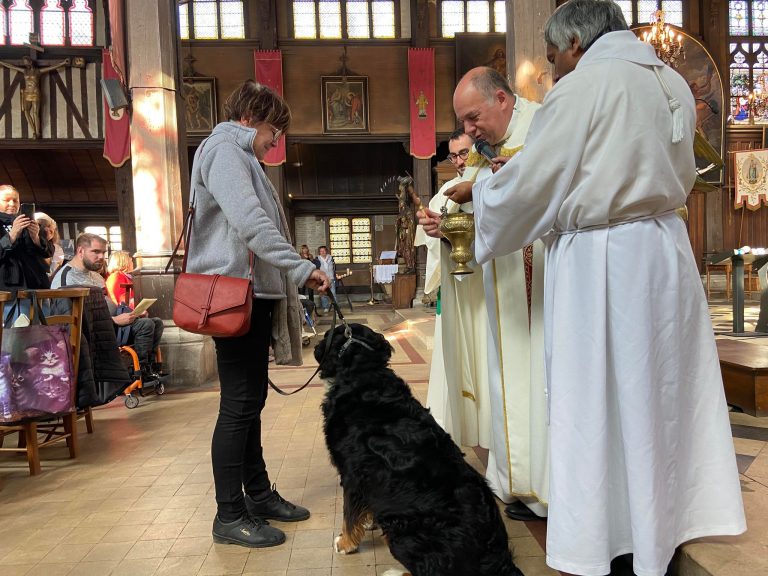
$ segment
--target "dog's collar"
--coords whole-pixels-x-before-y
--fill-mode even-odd
[[[359,344],[365,348],[370,351],[375,351],[369,344],[362,340],[353,337],[350,330],[348,326],[345,330],[345,336],[347,337],[347,341],[343,344],[339,352],[339,357],[341,357],[353,343]]]

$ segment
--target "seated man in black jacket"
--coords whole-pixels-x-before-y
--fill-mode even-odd
[[[101,269],[106,255],[107,241],[96,234],[84,233],[78,236],[75,246],[75,256],[57,272],[51,282],[51,288],[79,285],[100,287],[105,290],[105,299],[110,310],[114,324],[119,327],[128,326],[135,350],[142,368],[142,377],[146,380],[155,380],[160,377],[152,363],[163,332],[163,321],[158,318],[138,317],[129,312],[118,313],[118,309],[106,294],[105,280],[97,271]]]
[[[53,256],[54,244],[40,235],[40,227],[35,220],[19,213],[20,204],[18,191],[11,185],[0,185],[0,290],[37,289],[50,288],[46,269],[40,263]]]

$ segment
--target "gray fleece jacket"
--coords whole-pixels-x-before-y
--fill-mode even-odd
[[[249,260],[248,249],[255,255],[253,277],[254,297],[267,299],[283,299],[287,295],[283,273],[297,286],[303,286],[315,268],[312,263],[300,257],[291,244],[286,241],[272,185],[264,173],[252,150],[252,143],[257,131],[234,122],[223,122],[216,126],[209,137],[202,142],[195,155],[191,179],[195,210],[186,271],[194,273],[215,274],[246,278],[248,274]]]

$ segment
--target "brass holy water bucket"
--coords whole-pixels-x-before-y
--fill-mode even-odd
[[[439,229],[451,244],[451,249],[450,258],[458,266],[450,273],[453,275],[459,275],[472,274],[474,271],[466,264],[473,259],[473,255],[471,246],[474,240],[474,218],[472,214],[459,211],[459,212],[448,214],[446,209],[442,208],[442,218]]]

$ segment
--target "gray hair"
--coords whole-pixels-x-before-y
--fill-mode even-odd
[[[510,87],[507,79],[494,69],[489,67],[485,67],[482,72],[472,78],[472,84],[474,88],[488,100],[493,100],[497,90],[502,90],[510,96],[514,96],[514,93]]]
[[[619,31],[628,29],[622,10],[613,0],[569,0],[555,11],[545,25],[544,34],[546,43],[554,45],[561,53],[570,48],[574,39],[578,39],[580,48],[585,51],[600,37],[610,32]]]

